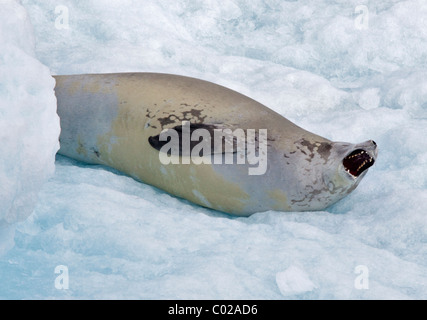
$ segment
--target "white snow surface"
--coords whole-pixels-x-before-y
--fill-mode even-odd
[[[32,215],[24,211],[15,213],[12,219],[14,230],[8,229],[0,238],[3,253],[0,258],[1,299],[427,299],[427,1],[420,0],[281,1],[277,0],[171,1],[119,1],[23,0],[19,2],[1,0],[0,5],[0,46],[5,49],[0,56],[0,115],[1,161],[8,156],[16,166],[44,168],[47,174],[25,175],[26,181],[40,192]],[[324,211],[299,213],[270,211],[239,218],[196,206],[106,167],[88,165],[60,156],[56,158],[54,176],[46,182],[58,133],[57,120],[52,113],[54,83],[47,74],[130,72],[165,72],[197,77],[230,87],[263,103],[305,129],[335,141],[360,142],[372,139],[379,145],[379,157],[359,186],[351,195]],[[6,191],[33,199],[34,193],[24,188],[14,191],[21,174],[0,167],[1,211],[10,204],[10,198],[2,198]],[[16,132],[15,123],[21,127],[15,141],[8,136]],[[61,265],[69,272],[54,272]],[[364,287],[357,286],[362,275]],[[43,148],[34,145],[46,140]],[[21,222],[14,216],[28,219]]]
[[[13,245],[13,224],[26,219],[32,213],[37,202],[37,194],[42,186],[54,174],[54,167],[55,155],[59,147],[59,119],[56,113],[56,99],[53,90],[55,83],[50,74],[50,70],[35,58],[35,41],[32,26],[26,10],[21,5],[14,1],[0,1],[0,136],[0,254]]]
[[[315,286],[304,271],[297,267],[292,265],[284,271],[276,273],[276,282],[279,288],[282,295],[285,296],[291,295],[306,294],[306,293],[314,290]]]

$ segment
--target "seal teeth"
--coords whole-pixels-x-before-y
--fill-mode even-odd
[[[361,171],[360,170],[367,162],[367,160],[366,160],[358,167],[357,171]]]
[[[350,174],[352,177],[357,178],[360,174],[373,165],[374,161],[373,157],[372,157],[364,150],[359,149],[354,151],[346,157],[344,158],[343,163],[346,172]]]
[[[354,154],[348,157],[348,159],[351,159],[359,156],[365,153],[365,151],[361,151],[361,152]]]

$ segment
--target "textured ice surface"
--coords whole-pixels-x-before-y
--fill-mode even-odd
[[[315,286],[304,271],[295,266],[291,266],[284,271],[278,272],[276,275],[276,282],[282,295],[285,296],[297,295],[301,294],[305,294],[315,289]]]
[[[235,89],[263,103],[304,128],[333,140],[357,142],[373,139],[379,144],[379,157],[357,189],[342,201],[322,212],[288,213],[270,211],[245,218],[236,218],[190,204],[105,167],[85,165],[63,157],[57,157],[55,175],[41,190],[36,210],[28,219],[17,225],[14,247],[0,258],[0,298],[192,298],[211,299],[427,299],[427,79],[427,4],[424,0],[408,1],[390,0],[362,1],[245,1],[233,0],[217,2],[195,1],[94,1],[88,2],[23,0],[34,27],[37,58],[56,74],[102,72],[147,71],[176,73],[203,78]],[[66,266],[68,273],[55,273],[56,266]]]
[[[11,225],[18,221],[23,221],[31,214],[36,204],[38,192],[43,184],[54,172],[55,154],[59,147],[58,139],[59,135],[59,120],[56,114],[56,99],[54,95],[54,82],[47,67],[43,65],[35,58],[33,30],[25,8],[14,1],[2,1],[0,5],[0,131],[0,239],[0,253],[12,243],[13,229]]]

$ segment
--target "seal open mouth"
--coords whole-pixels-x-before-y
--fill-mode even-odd
[[[374,164],[375,160],[363,149],[356,149],[343,159],[343,165],[346,171],[354,177],[357,177]]]

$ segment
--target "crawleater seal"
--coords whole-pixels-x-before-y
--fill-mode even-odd
[[[297,211],[321,210],[336,202],[354,190],[377,156],[377,146],[372,140],[358,144],[334,142],[304,130],[277,113],[257,102],[230,89],[202,80],[175,75],[148,73],[125,73],[121,74],[106,74],[55,76],[58,111],[61,123],[60,154],[89,163],[102,164],[115,168],[137,179],[203,206],[233,214],[246,215],[266,210]],[[203,148],[197,144],[204,135],[197,135],[195,140],[191,134],[196,131],[212,135],[219,131],[226,132],[219,146],[208,141]],[[214,156],[221,161],[202,162],[190,157],[196,147],[198,156],[212,160]],[[246,135],[246,143],[241,144],[234,134],[238,130]],[[166,141],[161,135],[162,131],[168,135]],[[194,139],[185,142],[185,135]]]

